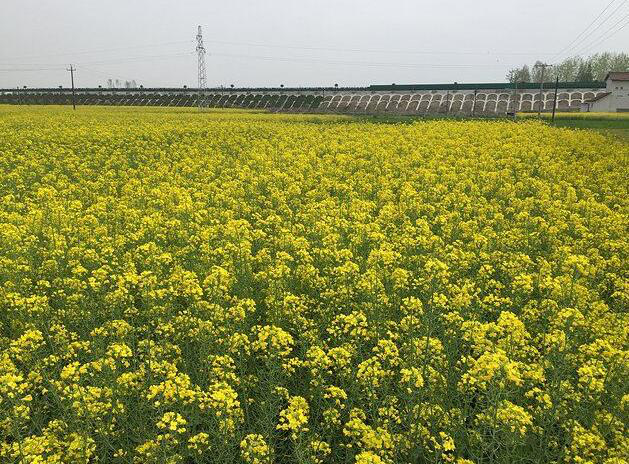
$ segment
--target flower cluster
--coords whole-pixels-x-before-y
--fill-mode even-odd
[[[158,109],[84,108],[71,115],[61,108],[0,109],[0,462],[145,463],[342,463],[378,464],[436,462],[465,464],[510,462],[619,463],[628,461],[629,379],[629,199],[629,146],[595,133],[553,128],[536,121],[429,121],[390,125],[346,118]]]

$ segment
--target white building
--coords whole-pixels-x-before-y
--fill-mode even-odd
[[[590,112],[629,112],[629,72],[609,72],[605,78],[606,84],[606,92],[598,96],[583,103],[581,107],[581,111]]]

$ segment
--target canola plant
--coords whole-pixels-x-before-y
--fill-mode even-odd
[[[73,114],[62,108],[0,109],[0,463],[458,463],[626,463],[629,458],[629,258],[628,145],[594,133],[551,128],[541,122],[431,121],[392,125],[325,117],[83,108]]]

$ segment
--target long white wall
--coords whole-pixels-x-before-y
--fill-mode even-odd
[[[540,106],[543,111],[552,111],[555,96],[553,91],[544,90],[541,95],[536,90],[473,90],[453,91],[437,90],[415,91],[378,91],[343,89],[326,90],[306,89],[259,89],[207,90],[202,94],[192,89],[150,89],[121,91],[105,89],[77,89],[76,96],[78,104],[91,105],[189,106],[197,106],[201,98],[205,106],[262,109],[279,111],[348,113],[369,114],[390,113],[418,115],[429,114],[502,115],[514,111],[537,111]],[[72,97],[67,89],[18,90],[0,91],[0,103],[27,104],[66,104]],[[604,93],[605,89],[584,89],[559,90],[557,97],[557,110],[578,111],[582,103]]]

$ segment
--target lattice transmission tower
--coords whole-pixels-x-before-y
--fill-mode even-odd
[[[197,41],[196,51],[198,58],[198,89],[199,95],[198,104],[200,110],[203,107],[204,103],[204,93],[207,85],[205,57],[206,51],[203,43],[202,30],[201,26],[198,26],[198,32],[196,37]]]

